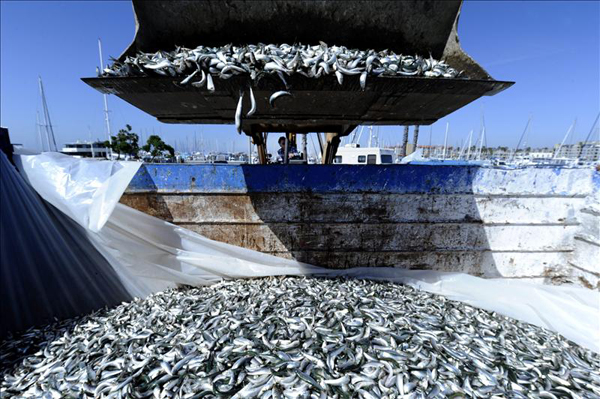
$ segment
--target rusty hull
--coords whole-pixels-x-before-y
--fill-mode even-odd
[[[367,266],[383,266],[461,272],[484,277],[525,278],[553,283],[567,281],[582,285],[597,286],[599,275],[569,266],[569,259],[576,259],[580,242],[574,239],[582,227],[573,212],[583,206],[587,195],[537,183],[530,184],[531,178],[518,171],[497,171],[466,166],[444,166],[430,167],[422,165],[362,166],[338,165],[241,166],[193,165],[144,165],[121,199],[122,203],[215,240],[277,256],[330,268],[345,268]],[[565,182],[564,187],[572,187],[573,181],[582,181],[575,170],[550,170],[536,171],[550,181]],[[491,173],[498,173],[505,180],[497,187],[482,187],[479,182]],[[520,189],[521,181],[528,181],[528,190]]]

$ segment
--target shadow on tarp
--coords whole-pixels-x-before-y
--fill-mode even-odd
[[[33,326],[38,326],[54,321],[88,313],[107,306],[113,306],[132,299],[109,263],[95,248],[88,238],[85,229],[39,197],[2,153],[1,156],[0,223],[0,310],[1,314],[0,339]]]

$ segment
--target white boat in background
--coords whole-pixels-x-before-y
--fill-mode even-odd
[[[396,156],[394,150],[377,147],[362,147],[358,144],[352,143],[339,148],[333,162],[335,164],[350,164],[354,165],[369,164],[375,164],[379,165],[384,164],[393,164]]]
[[[79,141],[72,143],[66,143],[60,152],[63,154],[73,156],[79,158],[107,158],[109,154],[109,148],[105,146],[103,142],[84,142]]]

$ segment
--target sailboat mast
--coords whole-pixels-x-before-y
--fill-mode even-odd
[[[482,150],[485,138],[485,133],[486,129],[485,124],[483,109],[482,108],[481,119],[481,131],[479,147],[478,151],[477,160],[481,160]]]
[[[467,156],[466,160],[470,160],[471,149],[471,145],[472,141],[473,130],[471,130],[468,139]]]
[[[577,158],[579,160],[580,156],[581,157],[584,147],[586,146],[590,139],[596,125],[597,124],[600,117],[600,113],[598,113],[598,114],[590,130],[590,131],[586,137],[585,140],[579,150]]]
[[[447,145],[447,141],[449,129],[449,122],[447,122],[447,124],[445,134],[444,142],[443,155],[442,157],[445,161],[446,157]]]
[[[58,151],[58,149],[55,138],[48,109],[44,91],[43,86],[42,80],[40,76],[38,76],[40,93],[41,96],[44,115],[46,131],[47,135],[51,137],[54,148],[54,151]],[[49,151],[51,149],[49,143]]]
[[[481,138],[478,153],[477,159],[480,160],[481,160],[482,150],[483,144],[485,137],[485,126],[483,126],[482,129]]]
[[[107,98],[107,94],[103,94],[104,104],[105,123],[106,123],[107,132],[109,144],[112,145],[111,132],[108,107]],[[102,48],[101,40],[99,37],[98,40],[99,55],[100,61],[100,68],[102,72],[104,69],[103,63]]]
[[[511,158],[511,162],[513,160],[518,150],[529,128],[532,118],[531,116],[530,116],[527,123],[525,128],[520,138],[516,148]]]
[[[37,130],[41,147],[41,151],[44,152],[45,150],[44,143],[41,131],[41,125],[39,115],[39,111],[36,111],[36,122]]]

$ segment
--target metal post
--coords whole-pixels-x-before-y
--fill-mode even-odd
[[[316,133],[318,140],[320,148],[321,153],[321,157],[323,160],[324,154],[324,145],[323,140],[321,134],[322,133]]]
[[[318,157],[318,152],[315,145],[314,141],[313,136],[309,136],[311,137],[311,143],[313,147],[313,150],[315,154],[315,157]]]
[[[339,133],[332,132],[334,133],[326,133],[326,137],[325,150],[323,153],[322,164],[332,164],[335,158],[336,153],[340,143],[340,138]]]
[[[268,134],[261,132],[252,133],[252,139],[253,143],[257,146],[258,163],[262,165],[267,164],[267,159],[266,142]]]
[[[268,149],[267,151],[268,137],[269,133],[268,132],[264,132],[264,139],[263,143],[264,153],[264,159],[265,159],[264,163],[267,164],[268,162]]]
[[[252,164],[252,140],[250,136],[248,138],[249,145],[248,150],[248,164]]]
[[[289,162],[289,153],[288,155],[289,147],[288,149],[289,143],[289,137],[288,133],[285,133],[285,142],[284,147],[285,145],[284,152],[284,158],[283,162],[284,164],[288,164]]]
[[[307,133],[305,133],[302,137],[302,148],[303,160],[307,163],[308,163],[308,159],[307,142]]]
[[[417,147],[419,132],[419,125],[415,125],[417,126],[414,126],[413,137],[413,151],[414,153],[417,149]]]
[[[409,130],[409,126],[405,126],[404,128],[403,143],[402,147],[401,156],[404,157],[407,155],[407,149]]]

